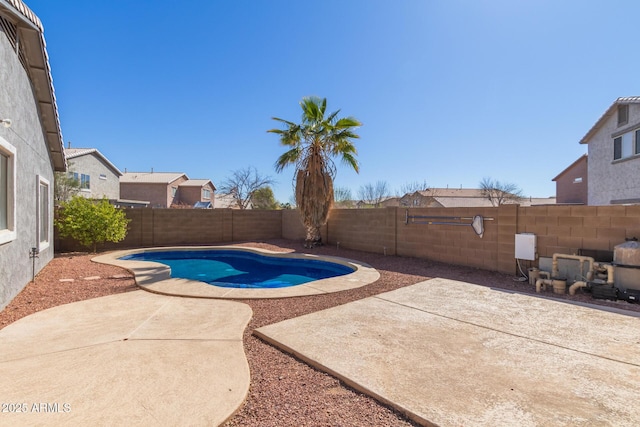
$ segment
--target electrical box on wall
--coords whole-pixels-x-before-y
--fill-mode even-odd
[[[532,261],[536,259],[537,248],[536,243],[536,235],[531,233],[524,233],[520,234],[515,234],[515,259],[530,260]]]

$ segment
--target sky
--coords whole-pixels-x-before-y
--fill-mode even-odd
[[[338,159],[335,186],[349,189],[357,200],[360,187],[383,180],[394,194],[415,181],[436,188],[477,188],[483,177],[517,185],[527,197],[555,196],[555,177],[588,150],[579,141],[618,97],[640,95],[637,17],[640,13],[638,0],[334,0],[312,1],[288,0],[147,0],[74,1],[24,0],[43,22],[64,141],[75,148],[96,148],[122,171],[184,172],[191,179],[211,179],[218,187],[236,171],[254,166],[260,175],[272,177],[277,201],[293,202],[293,167],[276,174],[274,162],[286,150],[269,130],[280,126],[272,117],[300,122],[300,100],[307,95],[327,98],[327,111],[357,118],[363,124],[357,131],[359,175]]]

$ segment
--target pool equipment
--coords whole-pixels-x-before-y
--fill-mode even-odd
[[[534,269],[530,270],[537,276],[535,280],[536,292],[546,289],[546,285],[552,285],[555,293],[566,293],[557,281],[559,273],[558,260],[563,259],[574,260],[579,262],[578,274],[575,280],[564,280],[571,283],[568,290],[570,295],[574,295],[579,288],[591,293],[593,298],[614,300],[619,299],[634,303],[640,303],[640,243],[634,238],[619,244],[614,247],[612,263],[596,262],[593,257],[557,253],[553,254],[551,272],[538,271]]]

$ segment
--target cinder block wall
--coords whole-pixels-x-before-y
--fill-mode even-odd
[[[329,219],[328,228],[329,243],[352,249],[392,255],[421,258],[491,270],[515,272],[514,246],[517,214],[517,205],[497,208],[418,208],[412,209],[396,208],[374,209],[349,209],[333,210]],[[427,222],[460,222],[471,224],[471,219],[458,220],[454,218],[472,218],[476,215],[482,215],[485,220],[483,238],[479,237],[470,225],[428,224]],[[417,218],[406,220],[407,214],[411,217],[428,216],[437,218]]]
[[[555,253],[577,254],[580,249],[593,250],[611,250],[627,238],[640,238],[640,206],[543,206],[525,207],[507,205],[494,208],[425,208],[335,209],[331,211],[327,225],[321,229],[323,241],[328,244],[361,251],[426,259],[513,274],[517,274],[515,255],[515,233],[534,233],[537,237],[537,252],[539,257],[550,257]],[[106,244],[103,249],[198,244],[215,244],[240,241],[279,239],[304,240],[305,234],[298,210],[283,210],[277,211],[216,209],[212,210],[172,209],[127,209],[127,215],[131,221],[126,239],[118,244]],[[413,216],[438,216],[446,218],[415,218],[416,222],[444,222],[457,221],[448,217],[470,218],[480,214],[484,219],[484,233],[481,239],[470,225],[425,224],[405,222],[406,214]],[[84,250],[72,241],[57,241],[57,250]],[[524,263],[523,267],[539,266],[537,261]]]
[[[542,206],[534,207],[518,208],[518,233],[534,233],[537,237],[537,252],[540,257],[550,257],[555,253],[576,254],[580,249],[595,250],[607,250],[612,251],[616,245],[623,243],[628,238],[640,238],[640,206]]]
[[[381,253],[385,252],[389,255],[395,255],[397,251],[396,246],[397,208],[380,208],[378,209],[333,209],[330,213],[327,225],[327,235],[325,239],[327,243],[346,248],[368,252]]]
[[[282,211],[278,210],[228,210],[232,214],[232,219],[231,223],[232,229],[231,241],[259,240],[278,239],[282,237]]]
[[[304,240],[306,237],[306,233],[300,217],[300,212],[296,209],[289,209],[285,210],[282,210],[282,238],[290,240]]]

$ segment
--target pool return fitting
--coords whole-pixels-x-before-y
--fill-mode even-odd
[[[484,229],[484,220],[494,220],[494,218],[485,218],[479,214],[472,217],[441,216],[409,215],[408,209],[405,213],[405,224],[416,224],[439,225],[467,226],[471,226],[477,235],[481,238],[483,237]],[[460,222],[463,221],[467,221],[469,220],[472,222]]]

